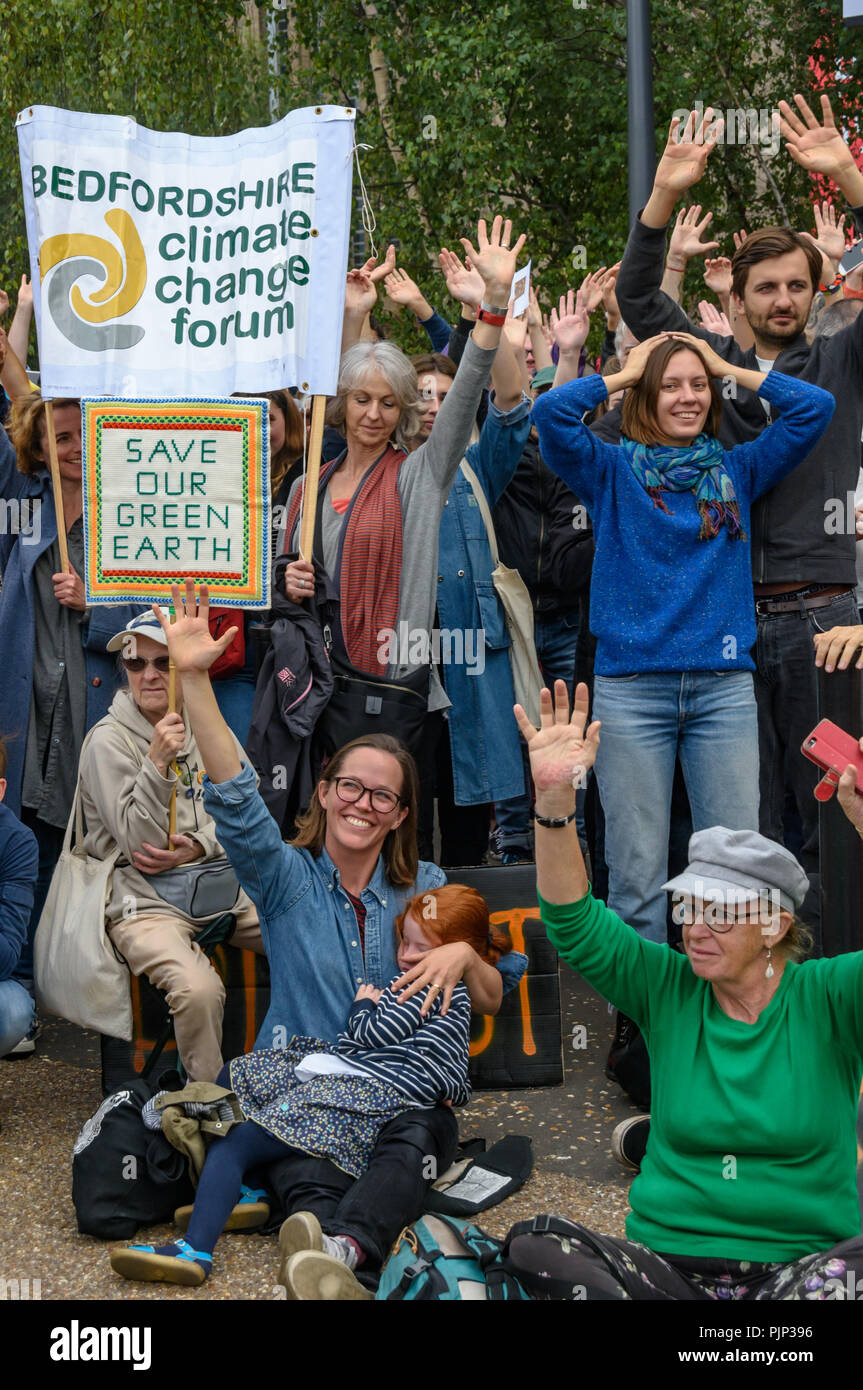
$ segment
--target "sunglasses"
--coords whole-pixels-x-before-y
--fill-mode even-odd
[[[158,673],[168,673],[170,668],[170,657],[166,655],[151,659],[147,659],[140,657],[123,657],[122,661],[126,670],[135,673],[141,673],[148,665],[152,665]]]

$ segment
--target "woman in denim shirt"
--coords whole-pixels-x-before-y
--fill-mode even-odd
[[[394,921],[412,896],[445,882],[435,865],[418,863],[416,848],[417,787],[415,766],[400,744],[384,735],[359,739],[333,756],[294,845],[286,845],[257,791],[253,769],[240,761],[233,738],[218,709],[207,669],[230,640],[230,632],[215,644],[207,626],[208,594],[204,585],[198,611],[193,581],[186,581],[185,605],[174,585],[175,625],[163,624],[171,656],[183,679],[184,702],[207,773],[204,802],[239,880],[257,908],[271,973],[271,1006],[257,1040],[257,1047],[283,1046],[295,1033],[335,1040],[362,981],[381,989],[396,972]],[[406,1113],[385,1128],[368,1171],[355,1184],[323,1161],[298,1155],[288,1160],[294,1185],[300,1163],[304,1180],[314,1187],[338,1188],[344,1195],[330,1225],[337,1233],[353,1237],[373,1262],[380,1262],[401,1228],[419,1214],[432,1156],[435,1172],[445,1171],[456,1148],[457,1126],[449,1108],[440,1106]],[[501,959],[504,970],[487,964],[464,942],[434,949],[401,978],[406,998],[429,986],[429,1000],[442,995],[444,1010],[459,979],[463,979],[476,1012],[496,1014],[506,982],[510,988],[522,976],[527,960],[513,952]]]

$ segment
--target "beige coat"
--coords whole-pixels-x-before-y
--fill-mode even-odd
[[[95,725],[80,761],[82,803],[87,826],[86,851],[97,859],[107,858],[119,843],[121,853],[114,870],[107,907],[107,926],[125,917],[160,913],[183,917],[179,910],[166,904],[155,891],[156,875],[152,884],[135,869],[131,855],[143,850],[144,842],[167,849],[171,792],[176,783],[176,832],[193,837],[203,846],[204,856],[196,864],[226,858],[215,836],[215,824],[203,807],[203,764],[185,712],[186,740],[176,759],[181,774],[179,778],[169,769],[163,778],[147,754],[154,729],[135,704],[128,688],[116,693],[109,714]],[[234,911],[239,913],[251,905],[243,892]],[[137,747],[139,757],[135,757],[120,727]],[[247,760],[241,745],[235,740],[240,757]]]

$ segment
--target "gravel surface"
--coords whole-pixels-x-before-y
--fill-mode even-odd
[[[111,1270],[107,1254],[113,1244],[78,1234],[71,1194],[71,1152],[79,1130],[101,1101],[98,1048],[94,1037],[58,1020],[48,1020],[34,1056],[0,1063],[0,1209],[5,1215],[0,1232],[0,1278],[40,1279],[42,1300],[274,1299],[278,1273],[277,1237],[229,1233],[219,1241],[213,1275],[200,1289],[125,1281]],[[569,1040],[574,1022],[586,1023],[589,1046],[566,1057],[566,1085],[550,1088],[476,1093],[470,1105],[459,1112],[460,1137],[483,1136],[488,1147],[507,1133],[529,1134],[533,1139],[534,1171],[525,1186],[505,1202],[480,1214],[478,1225],[500,1237],[515,1222],[548,1210],[614,1234],[623,1235],[630,1177],[610,1156],[610,1131],[619,1120],[636,1111],[601,1072],[610,1030],[606,1007],[570,972],[564,973],[563,1032]],[[172,1226],[142,1227],[135,1239],[156,1245],[172,1237]]]

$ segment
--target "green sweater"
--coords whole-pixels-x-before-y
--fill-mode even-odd
[[[538,899],[548,935],[564,959],[604,996],[641,1025],[650,1053],[652,1092],[650,1140],[641,1170],[631,1186],[627,1236],[661,1254],[786,1263],[860,1234],[861,1224],[856,1185],[856,1118],[863,1066],[863,952],[785,966],[778,990],[753,1025],[730,1018],[719,1007],[710,984],[694,975],[686,956],[644,939],[589,893],[577,903],[557,906]]]

